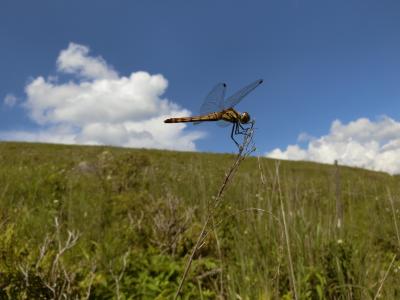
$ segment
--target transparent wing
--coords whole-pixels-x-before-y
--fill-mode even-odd
[[[247,95],[259,85],[264,81],[261,79],[258,80],[252,83],[240,90],[236,93],[230,97],[225,100],[223,105],[225,109],[234,107],[237,104]]]
[[[223,100],[225,95],[226,89],[226,84],[224,83],[219,83],[211,90],[204,100],[204,101],[200,108],[200,113],[201,115],[223,110]]]
[[[216,122],[219,127],[226,127],[230,125],[231,125],[233,124],[227,121],[221,120],[220,120]]]
[[[224,83],[218,83],[209,93],[205,98],[200,108],[200,115],[204,115],[208,114],[212,112],[222,111],[223,109],[223,101],[225,96],[226,88],[226,84]],[[194,124],[198,124],[202,122],[200,122],[194,122]]]

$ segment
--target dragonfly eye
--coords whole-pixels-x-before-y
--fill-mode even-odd
[[[245,112],[241,114],[241,123],[244,124],[248,123],[250,120],[250,115],[246,112]]]

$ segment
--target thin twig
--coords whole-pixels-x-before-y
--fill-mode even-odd
[[[278,188],[279,194],[278,192],[280,202],[281,212],[283,221],[285,237],[289,262],[291,283],[294,295],[294,298],[297,300],[298,298],[294,273],[294,271],[291,253],[290,246],[290,242],[288,230],[286,221],[286,217],[281,190],[280,180],[279,175],[279,161],[276,165],[276,175]]]
[[[383,286],[384,282],[385,281],[396,258],[396,255],[394,255],[390,264],[384,276],[381,281],[380,285],[377,291],[377,292],[374,297],[374,300],[378,298],[380,295],[381,290]]]
[[[255,148],[253,140],[255,122],[254,121],[250,123],[250,127],[246,129],[242,143],[239,147],[239,151],[233,164],[230,168],[225,177],[214,201],[213,205],[208,204],[207,215],[202,228],[195,245],[192,250],[191,254],[188,260],[174,299],[175,300],[177,299],[181,291],[186,278],[191,266],[194,256],[197,251],[201,246],[205,238],[208,234],[207,228],[211,219],[213,218],[216,209],[219,204],[223,194],[226,188],[233,177],[239,166],[242,161],[253,152],[255,151]]]
[[[185,270],[180,282],[178,289],[174,298],[176,300],[180,293],[184,282],[187,276],[189,270],[191,266],[193,259],[194,256],[197,250],[198,250],[202,240],[203,240],[203,235],[205,235],[207,226],[210,219],[210,215],[208,215],[206,220],[203,225],[203,227],[200,233],[196,243],[194,247],[186,265]]]
[[[216,219],[212,218],[212,228],[214,235],[217,247],[218,254],[221,265],[223,264],[222,257],[222,253],[220,243],[215,225],[215,220]],[[224,292],[223,279],[223,267],[221,266],[220,272],[219,277],[220,275],[220,292],[221,298],[222,300],[223,290]]]

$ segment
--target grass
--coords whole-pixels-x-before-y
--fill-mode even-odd
[[[172,299],[176,292],[187,261],[207,217],[208,203],[218,192],[227,171],[234,161],[236,156],[227,154],[192,153],[137,149],[17,143],[0,143],[0,299],[111,299]],[[304,162],[276,161],[264,158],[250,157],[243,161],[215,211],[211,230],[195,255],[181,293],[181,299],[375,299],[398,299],[400,295],[400,244],[398,238],[400,177],[361,169]],[[342,227],[337,227],[337,206],[339,194],[343,213]]]

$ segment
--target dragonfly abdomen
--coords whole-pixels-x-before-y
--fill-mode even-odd
[[[164,123],[174,123],[189,122],[193,122],[212,121],[217,121],[222,119],[222,113],[218,112],[214,112],[216,113],[211,113],[207,115],[201,116],[186,117],[174,118],[170,118],[165,120]]]

